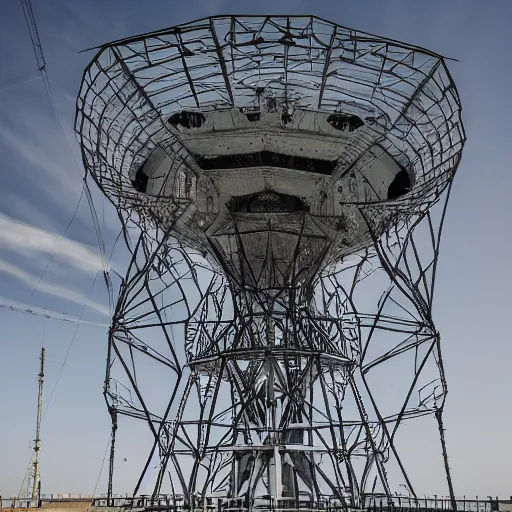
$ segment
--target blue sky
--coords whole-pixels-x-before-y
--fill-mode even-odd
[[[510,57],[512,10],[511,0],[463,0],[419,2],[408,0],[292,1],[203,0],[184,2],[152,0],[89,0],[38,0],[33,3],[57,105],[72,146],[72,153],[50,107],[37,68],[20,3],[3,1],[0,5],[0,243],[0,302],[25,304],[77,316],[84,310],[83,319],[100,324],[108,323],[108,300],[101,275],[96,279],[101,264],[88,205],[83,198],[65,239],[61,240],[81,195],[79,155],[73,132],[74,103],[83,70],[93,53],[79,51],[108,41],[219,13],[314,14],[347,26],[427,47],[460,60],[449,65],[462,99],[468,140],[456,179],[444,233],[436,290],[435,318],[443,339],[444,357],[450,391],[445,415],[450,462],[457,494],[509,496],[512,443],[509,436],[512,347],[509,332],[512,278],[509,268],[512,176],[509,169],[512,61]],[[102,395],[107,328],[83,323],[75,333],[75,325],[0,309],[0,495],[16,495],[31,454],[28,442],[34,437],[38,358],[42,341],[47,349],[46,404],[65,364],[45,417],[43,428],[42,475],[44,492],[93,492],[109,436],[109,421]],[[141,456],[147,443],[144,427],[129,425],[121,432],[116,491],[130,491],[134,476],[129,463]],[[119,228],[114,213],[97,192],[94,199],[107,245],[111,247]],[[421,492],[435,493],[442,483],[442,476],[425,470]],[[418,447],[419,460],[433,450],[438,450],[438,444]],[[105,492],[107,472],[103,471],[97,492]],[[128,439],[137,439],[136,447],[128,448]],[[58,245],[59,251],[45,270]]]

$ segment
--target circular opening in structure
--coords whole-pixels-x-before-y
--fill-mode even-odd
[[[387,197],[388,200],[392,200],[400,197],[404,195],[410,191],[412,185],[410,176],[408,172],[403,167],[395,176],[393,180],[390,184],[388,188]]]

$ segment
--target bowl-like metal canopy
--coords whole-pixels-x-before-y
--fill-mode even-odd
[[[85,72],[78,102],[76,125],[87,169],[118,208],[136,212],[143,219],[158,222],[192,245],[211,251],[232,278],[258,285],[281,286],[302,275],[302,279],[314,276],[323,265],[366,246],[400,216],[430,207],[449,182],[459,162],[464,139],[459,98],[442,56],[421,48],[349,29],[311,16],[217,16],[107,44],[101,48]]]

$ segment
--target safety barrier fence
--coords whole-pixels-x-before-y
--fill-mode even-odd
[[[108,507],[154,511],[167,511],[172,512],[191,511],[214,512],[245,512],[249,510],[280,512],[301,512],[316,511],[335,512],[347,510],[347,503],[350,509],[363,510],[367,512],[446,512],[450,511],[463,512],[512,512],[512,500],[501,500],[489,496],[485,499],[473,499],[459,498],[455,500],[456,510],[448,497],[429,497],[415,498],[404,496],[393,496],[391,500],[386,496],[365,496],[363,506],[350,507],[349,498],[346,505],[340,499],[329,496],[314,500],[308,499],[282,498],[276,499],[270,496],[253,499],[251,503],[242,498],[219,498],[207,497],[203,499],[197,498],[189,502],[182,496],[161,495],[154,497],[143,495],[139,496],[115,495],[109,499],[105,495],[94,497],[88,495],[54,494],[42,495],[40,499],[0,498],[0,509],[29,508],[51,508],[52,503],[62,506],[67,503],[89,503],[93,507],[103,508]]]

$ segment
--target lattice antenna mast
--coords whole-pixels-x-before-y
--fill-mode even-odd
[[[32,493],[31,497],[34,499],[38,496],[40,480],[39,453],[41,446],[41,439],[40,435],[43,406],[43,395],[44,373],[45,347],[41,348],[40,363],[40,371],[38,375],[38,399],[37,412],[36,435],[34,443],[33,468],[33,478]]]
[[[77,105],[76,125],[85,168],[118,211],[130,260],[120,284],[109,334],[105,396],[115,434],[118,414],[147,423],[153,440],[133,492],[134,496],[150,484],[154,501],[163,492],[188,507],[207,507],[218,498],[232,510],[305,509],[327,502],[345,509],[365,509],[385,500],[393,507],[400,486],[416,501],[424,482],[410,451],[403,448],[442,435],[437,464],[444,465],[452,506],[456,508],[443,433],[442,415],[446,392],[439,337],[432,314],[435,277],[445,205],[465,140],[459,95],[442,56],[419,47],[349,29],[315,17],[218,16],[104,45],[85,71]],[[112,495],[113,463],[109,475],[109,499]]]

